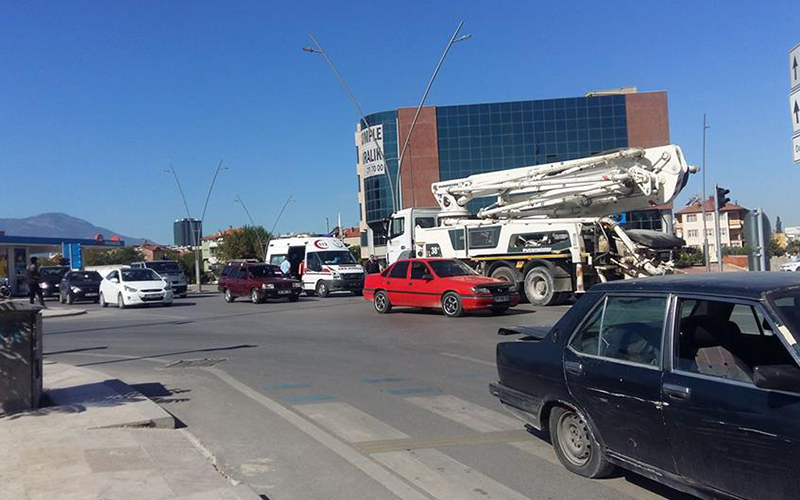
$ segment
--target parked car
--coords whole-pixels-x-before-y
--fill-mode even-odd
[[[393,306],[404,306],[428,308],[441,308],[445,315],[449,317],[461,316],[465,311],[489,310],[495,313],[501,313],[519,304],[519,295],[508,282],[483,276],[479,274],[463,262],[455,259],[414,259],[410,260],[398,260],[381,273],[367,275],[364,288],[364,298],[373,302],[376,311],[381,314],[389,312]]]
[[[702,498],[796,499],[800,486],[800,276],[793,273],[751,273],[675,276],[616,281],[596,286],[583,296],[548,333],[525,328],[501,329],[500,333],[523,333],[522,341],[498,343],[496,354],[499,379],[489,389],[510,411],[535,429],[548,430],[557,456],[566,469],[591,479],[608,475],[616,465]]]
[[[294,302],[298,300],[302,289],[301,281],[285,276],[279,267],[270,264],[247,262],[237,262],[226,265],[221,274],[218,281],[218,289],[223,295],[226,302],[232,302],[238,297],[242,296],[249,297],[252,303],[257,304],[267,299],[286,298],[290,301]]]
[[[43,297],[55,297],[59,295],[60,282],[65,273],[70,270],[69,266],[41,266],[39,272],[40,270],[39,286],[42,292]]]
[[[99,290],[102,277],[95,271],[86,271],[74,270],[65,273],[60,283],[59,290],[59,297],[60,303],[72,304],[76,301],[83,300],[89,300],[96,303],[99,302]]]
[[[184,271],[180,263],[174,260],[156,260],[152,261],[132,262],[130,268],[148,268],[154,270],[163,278],[170,281],[173,290],[173,294],[185,299],[188,287]]]
[[[797,261],[790,261],[785,263],[780,266],[780,271],[799,272],[800,272],[800,260],[795,260]]]
[[[174,297],[170,282],[151,269],[122,267],[114,269],[105,276],[100,285],[99,303],[104,307],[111,303],[116,303],[120,309],[133,305],[160,304],[171,307]]]

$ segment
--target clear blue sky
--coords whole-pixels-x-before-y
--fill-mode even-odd
[[[761,206],[790,225],[800,223],[800,167],[791,163],[787,52],[800,41],[797,2],[536,2],[393,2],[143,1],[49,2],[0,0],[0,217],[22,217],[50,211],[62,211],[132,236],[171,242],[172,221],[185,213],[172,178],[162,170],[172,161],[183,183],[193,215],[199,215],[213,171],[220,158],[231,168],[220,175],[206,215],[205,231],[247,223],[245,212],[232,200],[240,193],[257,222],[270,227],[289,192],[295,197],[279,225],[279,231],[323,230],[327,215],[333,225],[339,210],[346,225],[357,224],[354,130],[357,115],[320,56],[300,52],[313,32],[333,58],[367,113],[415,105],[449,36],[461,19],[474,38],[454,47],[430,95],[429,104],[439,105],[576,96],[588,90],[633,85],[642,90],[668,90],[672,142],[680,145],[691,163],[701,164],[702,114],[708,112],[708,184],[718,182],[732,189],[732,198],[749,207]],[[700,191],[700,175],[693,178],[679,202]]]

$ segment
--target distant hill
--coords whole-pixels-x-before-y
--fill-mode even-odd
[[[84,220],[62,213],[46,213],[26,218],[0,218],[0,231],[5,231],[5,235],[14,236],[55,237],[82,238],[91,239],[100,232],[107,240],[116,235],[124,241],[126,245],[140,245],[145,239],[128,237],[106,228],[96,226]]]

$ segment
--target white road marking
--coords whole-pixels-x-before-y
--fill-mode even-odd
[[[405,477],[438,500],[528,500],[528,498],[496,481],[436,450],[430,449],[390,452],[372,455],[378,460],[401,476]]]
[[[432,396],[410,397],[405,399],[422,408],[459,423],[479,432],[493,432],[509,430],[519,430],[522,426],[521,422],[502,413],[487,409],[451,395],[443,395],[441,396]]]
[[[401,439],[406,439],[410,436],[384,423],[348,404],[339,402],[320,403],[296,405],[295,409],[299,411],[340,437],[351,443],[370,441]]]
[[[253,389],[224,372],[213,368],[204,368],[208,372],[213,374],[233,388],[282,418],[357,468],[398,497],[404,500],[429,500],[425,495],[369,458],[344,443],[303,417]]]
[[[469,361],[489,366],[496,367],[496,363],[461,355],[452,353],[441,352],[440,354],[446,356],[450,357]]]

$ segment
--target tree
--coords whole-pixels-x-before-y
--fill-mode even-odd
[[[119,247],[115,248],[87,248],[83,249],[83,264],[87,266],[112,265],[127,265],[133,262],[140,260],[141,258],[137,250],[133,247]]]
[[[691,267],[704,265],[705,261],[703,251],[699,248],[689,247],[679,251],[675,259],[675,263],[676,267],[681,268]]]
[[[265,253],[265,246],[271,238],[271,234],[261,226],[246,226],[239,230],[225,236],[218,249],[218,255],[223,260],[233,260],[252,259],[263,260]]]
[[[790,254],[797,255],[795,254],[800,254],[800,240],[792,240],[788,242],[786,251]]]
[[[773,236],[770,240],[767,248],[768,256],[773,257],[779,257],[785,255],[785,251],[780,245],[777,239]]]

